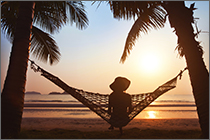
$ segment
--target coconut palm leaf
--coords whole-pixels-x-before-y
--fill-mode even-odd
[[[67,3],[65,4],[67,4],[70,15],[69,16],[70,20],[69,20],[71,24],[74,22],[76,23],[76,27],[80,29],[85,29],[83,28],[87,27],[88,23],[88,19],[86,15],[86,12],[85,12],[83,3],[78,1],[67,1]]]
[[[137,16],[138,17],[143,13],[148,11],[148,7],[149,8],[160,5],[162,3],[159,1],[109,1],[110,8],[113,13],[114,18],[121,19],[129,20],[133,18],[134,20]]]
[[[32,31],[31,46],[30,50],[31,48],[32,55],[33,55],[37,58],[45,62],[47,62],[49,58],[49,60],[51,65],[58,61],[60,56],[60,53],[57,45],[56,44],[55,40],[53,40],[52,36],[44,32],[37,28],[38,27],[33,26]],[[3,33],[7,35],[6,36],[11,43],[13,42],[16,24],[17,16],[18,14],[19,2],[9,2],[0,7],[2,8],[2,9],[1,16],[2,16],[1,21],[1,28]],[[53,20],[53,19],[48,18],[48,20],[45,20],[46,22],[51,21],[49,25],[50,26],[54,24],[57,19]]]
[[[121,59],[122,64],[126,59],[128,55],[132,49],[135,44],[135,42],[142,32],[147,34],[150,29],[158,29],[164,27],[165,20],[165,16],[166,14],[163,9],[159,6],[152,6],[145,12],[141,13],[141,14],[135,22],[132,27],[128,34],[124,48],[124,50]]]
[[[70,20],[71,24],[76,23],[76,26],[80,29],[81,29],[85,28],[88,24],[88,20],[85,12],[83,3],[78,1],[74,2],[58,1],[51,2],[45,1],[37,1],[35,7],[34,12],[33,25],[37,25],[43,29],[50,33],[54,33],[59,31],[64,24],[66,24]],[[32,30],[31,49],[32,54],[37,58],[44,61],[45,62],[50,61],[50,65],[58,61],[60,56],[59,50],[56,44],[56,43],[50,35],[41,30],[34,26],[33,26]],[[2,3],[1,8],[1,28],[3,32],[11,43],[13,42],[14,35],[19,6],[19,2],[17,2],[13,1],[13,2]]]
[[[88,20],[87,16],[85,12],[83,3],[78,1],[62,1],[64,2],[58,1],[51,2],[45,1],[38,1],[40,2],[36,2],[36,4],[34,16],[34,24],[38,25],[43,29],[51,33],[52,35],[54,32],[58,32],[64,24],[65,24],[69,21],[71,24],[75,23],[77,28],[81,29],[86,28],[88,24]]]
[[[66,24],[67,20],[66,5],[66,3],[65,2],[61,2],[55,1],[54,2],[50,1],[37,1],[35,6],[34,13],[33,24],[36,25],[40,26],[43,29],[47,31],[52,34],[59,31],[64,24]]]
[[[46,33],[34,26],[33,25],[32,30],[31,45],[31,49],[30,49],[32,54],[38,59],[44,61],[42,62],[47,62],[48,60],[48,58],[51,65],[59,61],[60,55],[59,49],[55,41],[50,34]]]
[[[37,1],[36,4],[34,16],[33,21],[34,25],[38,25],[39,26],[43,29],[51,33],[58,32],[65,23],[66,25],[67,20],[66,11],[64,11],[66,8],[64,4],[66,3],[59,2],[61,3],[55,2],[45,2]],[[1,6],[1,27],[2,31],[6,34],[7,37],[10,41],[11,42],[13,41],[13,37],[16,24],[17,16],[18,14],[19,2],[7,2],[7,3]],[[64,5],[63,7],[61,6]]]
[[[162,6],[161,7],[161,2],[155,1],[109,1],[110,6],[111,10],[113,13],[114,18],[121,19],[130,20],[128,19],[133,19],[137,18],[137,19],[128,34],[124,48],[124,51],[121,58],[121,62],[123,63],[132,49],[135,44],[136,39],[139,37],[141,32],[146,33],[151,29],[156,29],[164,27],[166,13]]]
[[[1,28],[2,32],[6,35],[7,39],[12,43],[14,37],[14,33],[15,29],[17,16],[18,12],[19,2],[13,2],[13,4],[12,4],[9,2],[5,3],[3,3],[1,7]]]
[[[64,1],[63,2],[57,1],[50,1],[52,2],[44,1],[37,1],[35,6],[34,13],[33,24],[38,26],[52,34],[59,31],[63,25],[64,25],[69,21],[71,24],[76,23],[76,27],[80,29],[83,29],[87,27],[88,23],[88,19],[84,9],[85,8],[82,2],[76,1],[72,1],[68,2]],[[1,29],[6,33],[8,38],[12,41],[12,36],[14,33],[14,28],[15,22],[17,18],[19,3],[14,1],[15,2],[11,2],[3,3],[1,7],[2,11],[1,12],[1,18],[2,16],[1,23],[3,28]]]
[[[137,1],[110,1],[109,0],[110,8],[113,13],[114,18],[121,19],[129,20],[130,19],[134,18],[134,19],[142,12],[141,9],[146,9],[147,3],[146,1],[142,1],[139,5],[139,2]],[[137,5],[141,6],[140,9]]]

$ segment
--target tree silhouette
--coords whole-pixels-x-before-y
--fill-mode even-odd
[[[193,2],[189,8],[185,6],[184,1],[121,1],[109,1],[110,8],[113,13],[114,18],[127,20],[133,18],[133,19],[137,18],[134,23],[127,37],[125,45],[123,54],[121,58],[121,62],[123,63],[132,49],[135,44],[136,40],[142,32],[147,33],[149,30],[154,29],[163,28],[167,17],[168,17],[171,27],[175,29],[175,33],[178,37],[177,48],[180,55],[185,57],[190,79],[197,110],[200,125],[204,138],[209,138],[209,73],[206,67],[202,57],[203,53],[202,47],[200,46],[199,42],[194,39],[196,35],[192,26],[192,23],[194,23],[193,10],[195,10]]]
[[[19,2],[6,2],[1,2],[2,13],[1,24],[1,28],[13,44],[6,78],[5,81],[1,96],[1,138],[17,138],[19,131],[20,133],[21,124],[24,102],[24,98],[26,79],[27,66],[28,66],[29,51],[31,50],[35,57],[41,60],[46,62],[49,60],[51,64],[59,60],[60,53],[56,43],[49,34],[32,25],[33,24],[39,25],[42,29],[46,30],[51,33],[58,32],[64,24],[65,25],[69,20],[71,24],[76,22],[76,27],[80,29],[85,28],[88,24],[88,20],[82,2],[76,1],[77,2],[72,1],[68,2],[64,1],[63,2],[57,1],[53,2],[44,1],[34,2],[30,1],[26,2],[25,1]]]

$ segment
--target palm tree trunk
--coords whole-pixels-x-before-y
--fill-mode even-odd
[[[191,81],[191,84],[195,101],[197,107],[197,111],[199,119],[200,127],[202,131],[202,137],[205,138],[209,138],[209,73],[206,67],[202,57],[203,52],[200,48],[199,42],[196,41],[194,31],[192,26],[193,18],[193,6],[190,8],[185,7],[184,2],[178,1],[180,2],[170,2],[166,3],[165,7],[169,15],[169,19],[171,26],[175,28],[176,34],[178,38],[178,45],[182,47],[183,51],[186,61],[189,72],[189,76]]]
[[[24,98],[26,79],[26,74],[27,70],[29,53],[30,45],[30,40],[32,25],[33,15],[33,11],[35,4],[35,3],[31,1],[27,2],[23,1],[25,2],[20,2],[19,12],[14,39],[11,53],[10,58],[7,74],[3,90],[1,96],[1,132],[2,138],[17,138],[18,135],[20,131],[21,125],[22,116],[24,104]]]

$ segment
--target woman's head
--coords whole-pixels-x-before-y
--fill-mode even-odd
[[[116,79],[115,77],[115,81],[110,85],[110,88],[114,91],[123,91],[127,90],[127,89],[129,86],[131,82],[129,82],[131,81],[124,77],[117,77]]]

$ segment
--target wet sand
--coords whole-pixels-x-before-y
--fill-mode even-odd
[[[27,130],[42,130],[63,129],[72,130],[87,131],[107,131],[109,126],[110,126],[107,122],[102,119],[78,119],[58,118],[23,118],[22,121],[21,128]],[[136,128],[143,130],[148,129],[169,130],[200,130],[198,119],[133,119],[128,125],[123,128],[123,129],[127,129]]]

